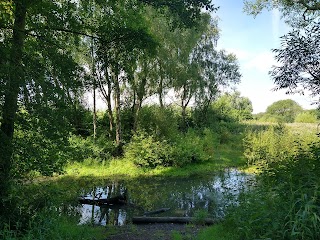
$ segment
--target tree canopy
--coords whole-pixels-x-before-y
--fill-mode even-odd
[[[272,50],[276,54],[275,59],[279,62],[278,66],[274,66],[270,73],[276,85],[275,89],[286,89],[288,94],[296,92],[304,94],[304,90],[308,90],[313,96],[318,96],[320,92],[319,71],[319,24],[320,3],[318,1],[300,0],[299,1],[289,0],[271,1],[257,0],[255,1],[245,1],[245,11],[250,14],[255,15],[259,14],[264,9],[278,9],[282,12],[283,16],[293,28],[290,32],[281,38],[281,48]]]
[[[18,159],[23,148],[26,154],[30,153],[25,145],[30,139],[30,144],[41,146],[47,150],[35,158],[26,157],[25,161],[33,159],[47,164],[38,164],[44,169],[36,169],[45,174],[51,174],[59,170],[59,157],[50,156],[49,148],[54,145],[54,139],[67,138],[68,134],[63,131],[63,126],[71,123],[69,114],[77,111],[83,92],[92,86],[92,74],[84,63],[90,54],[90,43],[99,44],[97,49],[104,50],[103,66],[114,75],[112,88],[118,96],[117,101],[120,110],[121,104],[119,94],[127,83],[123,76],[131,77],[130,68],[141,51],[155,49],[157,45],[142,14],[146,6],[152,6],[161,14],[170,19],[172,29],[179,27],[188,28],[195,25],[202,14],[203,9],[215,10],[214,5],[209,0],[191,1],[166,1],[143,0],[117,1],[60,1],[8,0],[0,2],[0,95],[1,124],[0,139],[0,197],[1,201],[0,215],[4,209],[2,205],[8,195],[10,183],[15,177],[17,163],[24,163]],[[37,131],[40,136],[33,138],[27,138],[29,128]],[[92,56],[98,56],[94,50]],[[18,120],[22,124],[17,128]],[[18,139],[29,139],[24,142]],[[31,166],[26,163],[20,166]],[[47,145],[44,140],[49,140]]]
[[[268,107],[266,111],[266,115],[269,117],[272,117],[276,119],[281,122],[286,122],[290,123],[294,121],[297,115],[303,111],[302,107],[297,103],[294,101],[290,99],[285,99],[287,100],[282,100],[275,102],[269,106]]]
[[[252,103],[249,98],[241,96],[240,92],[236,91],[233,93],[227,93],[223,95],[219,98],[213,103],[213,107],[221,116],[226,118],[229,117],[233,118],[240,121],[244,120],[248,120],[252,119],[252,113],[253,109],[252,107]]]
[[[250,14],[255,16],[261,13],[263,9],[271,10],[272,9],[277,9],[281,12],[283,17],[286,21],[288,23],[292,26],[297,27],[304,27],[314,20],[319,16],[320,4],[318,1],[302,0],[276,0],[278,1],[270,0],[245,0],[244,11]]]
[[[281,65],[272,68],[271,74],[277,87],[275,89],[287,89],[287,93],[299,92],[303,92],[303,90],[307,90],[314,96],[318,96],[320,93],[320,77],[319,73],[320,61],[320,30],[317,23],[316,25],[310,25],[303,30],[295,30],[282,37],[281,49],[275,49],[274,52],[276,54],[275,58]]]

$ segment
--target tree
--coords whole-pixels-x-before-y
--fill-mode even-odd
[[[299,113],[295,118],[294,122],[303,123],[317,123],[318,119],[317,121],[317,114],[314,112],[309,110],[305,110],[305,111]]]
[[[93,27],[86,19],[79,16],[80,9],[86,6],[89,1],[53,1],[45,0],[41,1],[29,0],[13,0],[11,1],[1,1],[0,10],[0,17],[1,21],[0,28],[2,36],[0,44],[6,48],[0,50],[2,55],[0,62],[0,69],[8,69],[5,74],[1,73],[1,82],[5,87],[1,91],[1,108],[2,114],[0,132],[0,200],[0,215],[3,215],[5,209],[4,202],[9,192],[13,162],[12,156],[14,151],[13,143],[16,115],[19,105],[23,103],[23,96],[36,97],[47,100],[53,98],[67,99],[66,93],[69,88],[64,84],[69,84],[76,80],[78,75],[83,75],[84,71],[79,69],[79,65],[75,64],[73,53],[70,49],[77,46],[83,36],[98,39],[102,38],[96,33],[91,34]],[[210,1],[206,0],[195,1],[191,0],[185,1],[163,1],[147,0],[135,1],[128,1],[134,6],[140,3],[153,5],[158,8],[167,8],[182,25],[192,23],[198,18],[203,7],[213,10],[214,8]],[[40,105],[48,104],[53,108],[59,109],[53,101],[40,101]],[[135,35],[120,35],[123,41],[127,38],[132,39],[140,36]],[[25,66],[32,63],[33,70],[28,72]],[[104,43],[112,43],[116,39],[107,39]],[[108,1],[103,4],[113,4],[118,1]],[[120,86],[115,86],[118,92]],[[42,43],[46,43],[46,47],[43,47]],[[71,61],[60,61],[65,59]],[[66,71],[63,69],[68,66]]]
[[[267,108],[266,113],[267,116],[276,118],[278,121],[291,123],[294,122],[295,118],[299,113],[303,111],[302,107],[297,103],[290,99],[286,99],[288,100],[281,100],[274,103]]]
[[[282,13],[283,18],[291,25],[297,27],[304,27],[314,20],[319,16],[320,4],[318,1],[302,0],[280,0],[276,1],[272,0],[255,0],[251,1],[245,0],[245,4],[244,9],[247,13],[255,16],[259,14],[264,8],[269,10],[274,9],[279,9]]]
[[[320,4],[318,1],[300,0],[289,0],[271,1],[257,0],[253,2],[246,1],[246,11],[251,14],[256,15],[261,12],[262,9],[266,8],[268,9],[275,8],[279,9],[287,20],[294,28],[294,29],[282,38],[281,48],[272,50],[276,54],[275,58],[280,64],[274,67],[270,73],[276,85],[276,90],[283,89],[287,89],[287,93],[291,93],[298,92],[303,94],[305,90],[309,90],[313,96],[319,95],[320,91],[319,58],[320,58],[319,46],[319,23],[318,19],[320,11]]]
[[[299,92],[303,94],[303,90],[308,90],[314,96],[318,96],[320,92],[320,31],[318,24],[314,25],[310,25],[303,30],[296,30],[291,32],[285,36],[282,37],[281,49],[272,50],[276,53],[275,59],[280,63],[280,66],[273,67],[273,69],[270,73],[273,78],[276,85],[277,85],[276,89],[287,89],[287,93]]]
[[[233,94],[227,93],[223,95],[213,103],[213,108],[217,111],[218,111],[221,116],[225,118],[230,118],[239,121],[252,119],[252,113],[253,109],[252,107],[252,103],[249,98],[245,97],[242,97],[238,91],[235,91]]]
[[[180,105],[182,109],[182,128],[185,128],[186,109],[192,99],[194,99],[196,104],[203,107],[205,113],[210,104],[214,99],[218,92],[220,87],[239,82],[241,76],[239,72],[239,67],[235,55],[231,54],[226,54],[225,50],[217,51],[215,48],[219,33],[216,20],[205,14],[201,18],[201,28],[192,29],[185,31],[176,32],[175,41],[174,41],[172,58],[176,64],[174,70],[170,76],[173,80],[173,85],[176,95],[180,101]],[[186,40],[183,43],[176,41],[182,37],[178,37],[181,36]]]

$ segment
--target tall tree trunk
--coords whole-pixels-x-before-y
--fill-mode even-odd
[[[91,53],[92,63],[92,67],[91,72],[92,70],[93,84],[93,136],[95,140],[96,138],[97,120],[96,105],[96,90],[97,86],[96,79],[96,73],[94,57],[94,49],[93,40],[92,38],[91,45]]]
[[[147,81],[147,79],[148,78],[144,77],[141,82],[136,93],[137,97],[136,103],[135,106],[134,119],[134,123],[133,127],[134,133],[137,130],[138,120],[139,115],[142,104],[143,99],[145,95],[146,90],[145,89]]]
[[[163,79],[161,75],[160,77],[160,81],[158,89],[159,98],[160,108],[164,109],[162,108],[164,108],[163,99]]]
[[[93,135],[94,139],[96,139],[97,123],[97,118],[96,103],[96,88],[95,84],[96,85],[95,81],[96,81],[94,77],[93,90]]]
[[[104,74],[104,81],[102,81],[102,77],[100,74],[98,80],[98,85],[101,93],[105,100],[107,104],[107,112],[109,120],[109,137],[112,138],[114,134],[113,133],[114,123],[114,119],[112,109],[111,99],[112,93],[112,85],[109,74],[107,65],[106,67],[105,65]],[[105,90],[104,85],[105,82],[107,83],[107,91]],[[107,62],[106,59],[105,62]]]
[[[187,119],[186,121],[187,115],[187,111],[186,113],[187,106],[188,106],[191,99],[191,95],[190,97],[188,93],[188,89],[186,85],[186,83],[183,87],[183,91],[181,101],[181,105],[182,111],[181,113],[182,117],[182,121],[181,128],[183,132],[186,132],[188,127],[187,124]]]
[[[159,63],[160,77],[159,75],[160,79],[158,90],[159,100],[160,108],[164,109],[162,108],[164,108],[163,99],[163,73],[161,63]]]
[[[142,99],[138,98],[138,99],[135,104],[134,120],[133,129],[134,132],[136,132],[138,125],[138,120],[141,107],[142,103]]]
[[[113,131],[114,119],[112,109],[111,101],[111,97],[112,89],[110,80],[108,78],[107,82],[108,92],[106,102],[107,100],[107,109],[109,120],[109,137],[112,137],[113,135]]]
[[[186,108],[188,104],[186,100],[187,96],[186,90],[186,86],[184,84],[183,89],[183,93],[181,101],[182,112],[181,114],[182,118],[182,122],[181,127],[182,131],[185,132],[187,127],[186,120]]]
[[[119,76],[116,72],[113,77],[114,77],[114,81],[115,99],[115,109],[116,117],[115,121],[116,129],[116,144],[119,146],[121,146],[122,135],[121,130],[121,117],[120,113],[121,109],[120,102],[120,95],[121,97],[120,89]]]
[[[185,105],[182,101],[182,107],[181,105],[182,109],[182,114],[181,112],[182,116],[182,120],[181,129],[183,132],[186,132],[187,128],[186,117],[186,109],[187,105]]]
[[[22,62],[24,47],[25,34],[26,16],[27,7],[24,1],[16,0],[15,3],[13,36],[11,49],[9,77],[6,84],[6,89],[4,102],[2,116],[0,135],[0,201],[0,216],[5,212],[4,200],[8,195],[10,187],[10,181],[13,161],[12,163],[13,146],[12,142],[14,131],[14,125],[17,108],[17,101],[20,88],[24,82],[24,75]]]

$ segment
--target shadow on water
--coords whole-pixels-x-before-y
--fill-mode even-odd
[[[232,204],[237,204],[237,198],[242,191],[247,191],[254,183],[254,176],[242,173],[234,169],[230,169],[215,175],[190,178],[167,178],[165,179],[153,178],[125,181],[116,181],[107,183],[103,186],[98,186],[91,190],[83,189],[82,199],[92,199],[96,200],[103,199],[114,199],[118,196],[125,196],[127,202],[117,202],[110,204],[100,204],[96,205],[82,204],[77,208],[81,215],[80,220],[80,224],[89,223],[105,225],[124,225],[131,222],[132,217],[137,216],[141,216],[148,212],[164,208],[171,210],[155,214],[151,216],[184,217],[190,217],[195,216],[198,211],[205,212],[205,216],[215,219],[220,219],[224,217],[226,207]]]

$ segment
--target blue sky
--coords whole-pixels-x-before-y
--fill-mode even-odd
[[[279,37],[289,31],[289,27],[280,19],[280,15],[277,10],[269,11],[265,11],[256,17],[250,16],[243,12],[243,0],[215,0],[214,3],[221,8],[214,14],[220,18],[219,27],[221,31],[221,36],[218,42],[218,48],[226,49],[229,52],[235,53],[239,61],[242,75],[241,83],[237,87],[243,96],[247,97],[252,101],[254,113],[264,112],[269,105],[276,101],[284,99],[292,99],[299,103],[303,108],[307,109],[316,108],[315,104],[311,106],[312,100],[307,94],[303,96],[297,94],[293,95],[286,95],[285,90],[276,92],[272,91],[275,85],[268,73],[271,69],[271,66],[276,64],[274,56],[270,49],[280,48],[280,41]]]

